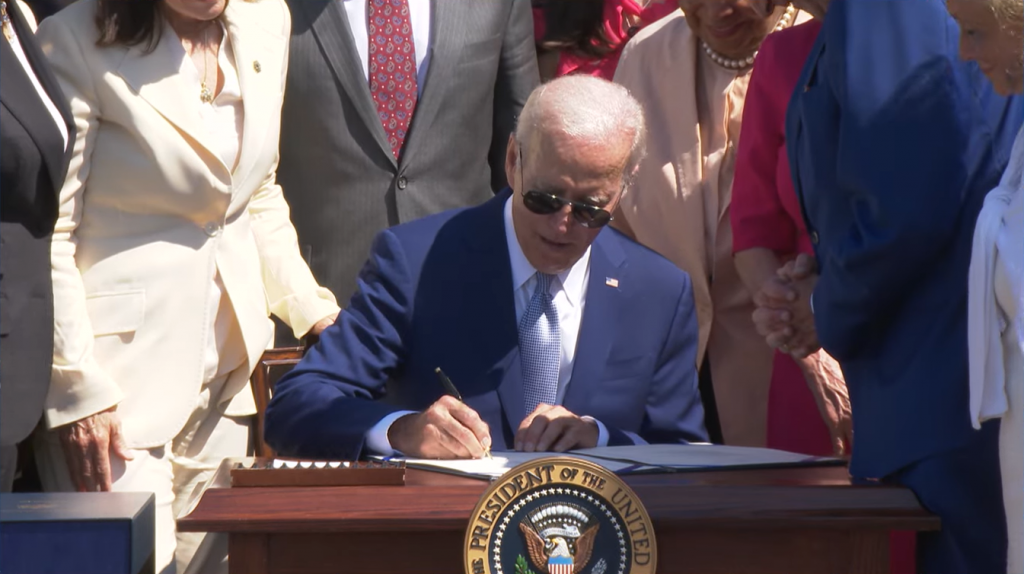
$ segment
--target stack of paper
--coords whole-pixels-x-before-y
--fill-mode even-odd
[[[494,479],[520,464],[540,458],[552,456],[570,456],[591,461],[619,474],[659,472],[675,472],[735,468],[753,468],[844,464],[841,459],[826,457],[813,457],[801,454],[769,449],[702,444],[683,445],[647,445],[604,447],[577,450],[566,453],[552,453],[492,452],[493,457],[471,460],[436,460],[408,458],[391,460],[404,460],[408,467],[442,472],[484,479]]]

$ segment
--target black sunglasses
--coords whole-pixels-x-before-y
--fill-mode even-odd
[[[525,207],[534,214],[547,215],[560,211],[565,205],[569,205],[575,220],[582,226],[591,229],[603,227],[613,220],[613,216],[606,210],[596,206],[580,202],[569,200],[553,194],[532,190],[524,190],[522,194]],[[521,180],[524,180],[523,173],[523,162],[521,148],[519,154]]]

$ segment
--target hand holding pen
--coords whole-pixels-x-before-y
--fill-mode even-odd
[[[436,373],[445,391],[444,395],[423,412],[404,416],[396,420],[388,431],[388,440],[393,448],[408,457],[440,459],[463,459],[489,456],[491,441],[488,425],[480,418],[479,414],[461,400],[461,396],[444,374],[437,368]]]
[[[454,385],[444,372],[439,367],[434,370],[447,393],[459,401],[465,403],[461,395]],[[491,458],[490,447],[490,438],[488,434],[485,447],[484,457]]]

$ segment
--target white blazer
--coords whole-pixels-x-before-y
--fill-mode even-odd
[[[96,0],[81,0],[43,22],[37,35],[70,102],[78,130],[73,157],[62,192],[52,251],[55,309],[55,344],[52,379],[45,414],[49,428],[73,422],[117,404],[126,440],[131,448],[152,448],[171,441],[192,413],[203,381],[204,350],[209,346],[209,297],[217,272],[237,316],[249,365],[231,374],[220,401],[232,399],[227,414],[248,414],[255,411],[247,381],[262,352],[272,343],[271,311],[285,320],[300,337],[318,321],[339,312],[334,296],[317,284],[301,257],[286,202],[276,181],[281,108],[288,54],[290,16],[283,0],[233,0],[223,15],[234,53],[244,105],[244,131],[235,172],[223,164],[201,123],[197,91],[178,72],[182,64],[167,47],[97,47]],[[178,42],[177,35],[167,29],[160,42]]]

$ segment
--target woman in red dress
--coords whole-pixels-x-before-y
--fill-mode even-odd
[[[808,234],[791,177],[785,142],[785,117],[790,98],[797,85],[804,63],[814,44],[821,26],[818,19],[768,36],[761,46],[748,87],[737,154],[731,205],[734,260],[738,273],[753,295],[788,261],[801,253],[813,255],[812,241]],[[767,447],[813,455],[847,455],[851,447],[852,429],[850,405],[843,376],[835,360],[822,351],[800,360],[776,351],[769,391]],[[914,572],[914,538],[912,533],[893,533],[890,572],[901,574]]]
[[[736,172],[732,193],[731,216],[734,238],[733,252],[737,270],[751,294],[756,294],[781,266],[801,252],[813,255],[812,245],[802,218],[799,203],[792,183],[784,138],[785,113],[791,95],[820,27],[820,21],[811,22],[770,35],[762,45],[749,83],[736,162]],[[769,392],[767,446],[812,455],[843,455],[850,445],[850,407],[841,373],[833,360],[822,350],[806,359],[796,360],[784,353],[776,352]]]

